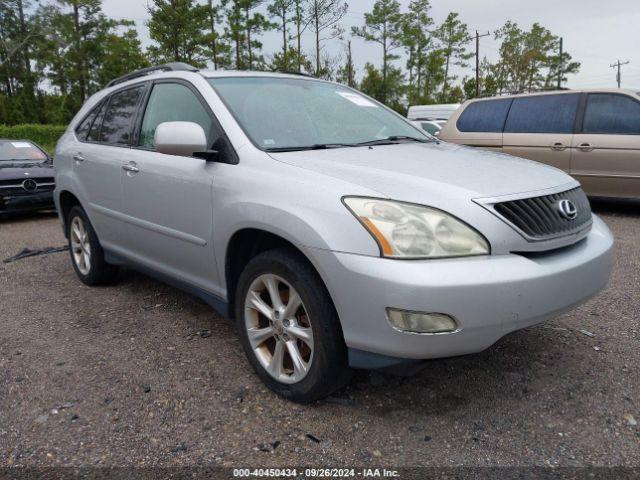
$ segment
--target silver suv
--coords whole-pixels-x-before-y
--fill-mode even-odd
[[[115,81],[87,101],[57,145],[55,199],[70,247],[72,266],[87,286],[112,281],[119,265],[138,269],[195,294],[237,323],[241,343],[254,370],[272,390],[294,401],[306,402],[321,398],[345,384],[351,368],[413,370],[422,360],[480,352],[508,333],[558,316],[598,292],[607,283],[612,265],[612,236],[603,222],[593,214],[579,183],[560,170],[529,161],[437,141],[382,105],[346,86],[301,76],[251,72],[201,72],[183,64],[170,64],[130,74]]]

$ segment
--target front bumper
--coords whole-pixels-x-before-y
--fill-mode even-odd
[[[379,368],[400,359],[426,359],[455,356],[482,351],[510,332],[545,321],[571,309],[599,291],[607,284],[612,268],[612,236],[604,222],[594,216],[594,223],[588,236],[575,245],[545,253],[496,255],[455,259],[419,261],[405,261],[311,249],[306,252],[320,271],[334,302],[339,315],[352,366]],[[386,320],[386,307],[426,312],[444,313],[455,317],[459,327],[456,332],[441,334],[417,334],[397,331]]]
[[[2,194],[0,191],[0,213],[5,213],[20,212],[53,208],[54,208],[53,191],[46,191],[44,192],[37,192],[26,194],[15,195],[9,194]]]

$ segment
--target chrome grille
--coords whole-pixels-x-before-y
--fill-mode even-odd
[[[569,235],[581,231],[592,223],[590,204],[581,187],[555,194],[495,203],[494,210],[510,223],[526,237],[535,240],[542,240]],[[563,216],[558,205],[561,200],[570,200],[577,209],[577,216],[572,219]]]
[[[55,187],[55,179],[52,177],[42,177],[38,178],[26,177],[17,179],[3,180],[0,181],[0,192],[3,194],[22,195],[26,194],[53,191]],[[27,191],[23,186],[23,182],[26,180],[33,180],[36,185],[36,189],[32,191]]]

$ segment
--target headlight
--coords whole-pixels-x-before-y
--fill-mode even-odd
[[[485,255],[490,253],[489,243],[480,233],[456,218],[442,211],[429,207],[387,200],[357,197],[344,197],[344,203],[374,238],[380,247],[382,256],[394,258],[438,258],[479,255]]]

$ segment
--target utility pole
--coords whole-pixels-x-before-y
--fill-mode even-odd
[[[559,91],[562,87],[563,69],[563,39],[561,36],[559,43],[559,60],[558,71],[557,88]]]
[[[347,83],[349,87],[355,87],[354,74],[354,67],[353,63],[352,54],[351,40],[348,40],[347,43],[348,56],[347,75],[348,76]]]
[[[621,66],[626,65],[630,63],[630,61],[622,62],[619,60],[614,64],[610,65],[611,68],[617,68],[617,74],[616,76],[618,88],[622,87],[621,86]]]
[[[480,38],[491,35],[489,31],[486,34],[480,35],[476,29],[475,39],[476,43],[476,74],[475,78],[476,82],[475,87],[476,91],[475,96],[479,98],[480,92],[480,56],[479,54]]]

